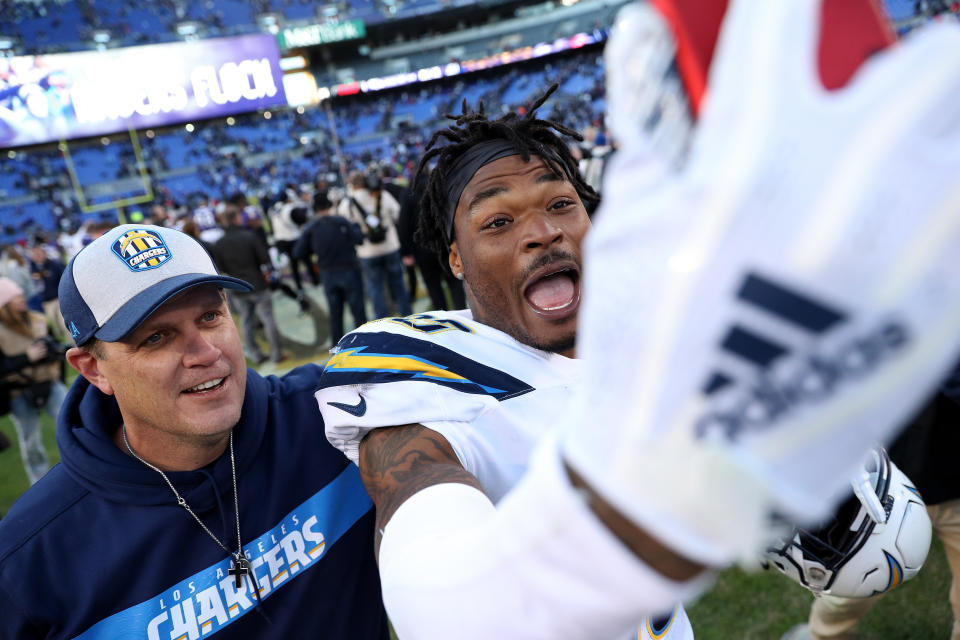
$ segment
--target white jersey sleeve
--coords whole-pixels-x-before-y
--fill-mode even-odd
[[[567,477],[554,438],[548,436],[538,445],[524,478],[495,506],[476,488],[454,483],[433,485],[413,495],[399,507],[385,527],[378,558],[385,605],[397,635],[405,640],[516,638],[535,640],[627,640],[690,640],[693,634],[685,615],[675,604],[701,591],[710,581],[709,575],[684,583],[672,582],[642,562],[602,525]]]
[[[369,323],[344,337],[325,369],[316,395],[329,441],[356,463],[359,443],[370,429],[419,423],[438,432],[448,440],[465,468],[477,477],[494,500],[516,482],[525,467],[534,442],[551,426],[550,411],[568,396],[581,368],[578,361],[526,347],[499,331],[473,321],[467,311],[420,314],[403,318],[390,318]]]

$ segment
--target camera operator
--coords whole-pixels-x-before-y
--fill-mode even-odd
[[[49,462],[42,441],[39,416],[45,412],[55,420],[66,394],[62,378],[65,347],[57,342],[50,334],[46,319],[42,314],[29,310],[22,289],[9,278],[0,278],[0,348],[4,363],[0,372],[6,372],[2,379],[4,394],[9,401],[9,409],[18,437],[25,469],[31,485],[37,482],[49,469]]]

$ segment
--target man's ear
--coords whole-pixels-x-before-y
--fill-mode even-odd
[[[448,257],[448,263],[453,274],[458,278],[463,275],[463,267],[456,240],[454,240],[450,246]]]
[[[68,350],[66,354],[66,358],[70,365],[92,384],[106,395],[113,395],[114,392],[111,385],[100,369],[99,362],[95,356],[87,351],[77,347],[73,347]]]

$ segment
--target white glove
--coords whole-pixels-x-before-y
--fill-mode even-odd
[[[606,175],[604,198],[586,248],[584,297],[577,348],[589,371],[564,434],[562,448],[567,461],[625,515],[670,546],[696,560],[718,565],[754,557],[768,539],[773,511],[802,522],[825,515],[872,443],[889,438],[909,417],[956,360],[960,340],[960,30],[952,25],[933,25],[868,60],[845,88],[828,93],[818,82],[816,64],[820,2],[813,0],[738,0],[728,9],[709,77],[709,93],[694,133],[687,165],[675,172],[656,160],[642,135],[626,136]],[[625,60],[608,60],[610,116],[630,113],[616,101],[630,99]],[[612,56],[630,49],[615,40],[607,46]],[[621,28],[615,37],[635,42],[639,35]],[[614,131],[631,131],[614,120]]]

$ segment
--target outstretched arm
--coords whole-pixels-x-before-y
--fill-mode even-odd
[[[440,434],[422,425],[413,424],[373,430],[365,437],[360,446],[360,467],[364,485],[377,507],[377,546],[378,552],[382,533],[393,515],[402,504],[416,493],[431,486],[444,483],[460,483],[484,493],[477,478],[464,469],[448,441]],[[688,580],[705,570],[704,566],[677,554],[628,520],[598,494],[569,466],[564,465],[572,486],[579,491],[595,517],[627,548],[651,567],[667,577],[676,580]]]
[[[622,636],[634,628],[643,616],[671,610],[676,602],[702,588],[703,581],[685,582],[703,568],[681,558],[618,515],[615,510],[571,478],[550,443],[516,489],[495,507],[473,475],[465,470],[445,437],[420,424],[374,429],[360,443],[359,464],[363,481],[377,508],[377,540],[384,601],[400,638],[558,637],[592,639]]]
[[[443,483],[459,483],[483,492],[478,480],[464,469],[449,443],[442,435],[419,424],[374,429],[361,441],[359,466],[364,484],[376,506],[377,535],[376,542],[378,553],[384,528],[401,505],[416,493],[430,486]]]

